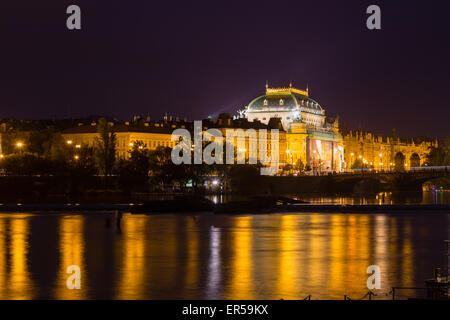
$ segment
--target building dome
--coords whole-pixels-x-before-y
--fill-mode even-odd
[[[313,99],[309,98],[307,90],[301,90],[290,87],[288,88],[266,88],[266,94],[251,101],[247,108],[247,113],[252,112],[283,111],[281,110],[290,111],[304,109],[317,114],[323,114],[324,112],[323,108]]]

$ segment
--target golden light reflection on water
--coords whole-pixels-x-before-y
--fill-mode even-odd
[[[298,225],[298,221],[294,215],[284,215],[281,217],[280,232],[279,261],[277,275],[278,280],[275,294],[271,299],[296,299],[301,295],[302,283],[302,277],[301,275],[308,272],[303,264],[302,255],[304,251],[305,247],[304,239],[301,238],[302,233],[305,232],[305,226]]]
[[[59,221],[59,258],[60,256],[59,266],[55,296],[56,299],[82,299],[86,298],[85,292],[87,283],[85,282],[86,268],[84,261],[84,253],[85,247],[83,234],[84,220],[84,216],[80,215],[75,216],[64,216]],[[70,274],[67,274],[67,268],[72,265],[80,266],[81,276],[81,290],[67,288],[67,280]]]
[[[343,216],[336,215],[331,217],[330,226],[330,242],[328,247],[329,249],[328,255],[330,259],[330,263],[328,271],[328,287],[331,292],[334,293],[340,292],[344,286],[344,269],[345,265],[344,256],[346,252],[346,248],[344,246],[344,233]],[[355,222],[354,217],[352,217],[353,222],[350,227],[348,242],[349,253],[352,254],[356,247],[356,243],[354,226]],[[353,266],[349,266],[350,272],[352,272]]]
[[[234,226],[234,231],[232,235],[232,256],[230,260],[231,268],[229,285],[227,286],[226,299],[252,299],[254,294],[253,290],[252,271],[253,264],[252,261],[252,239],[251,235],[252,231],[251,227],[252,217],[240,217],[235,219]]]
[[[342,214],[288,214],[245,216],[228,216],[124,215],[121,230],[104,226],[101,219],[87,215],[43,216],[20,214],[0,214],[0,299],[26,299],[41,296],[61,299],[106,298],[127,299],[205,299],[301,299],[311,293],[312,298],[341,299],[346,295],[357,298],[366,293],[367,267],[372,264],[380,266],[382,273],[382,292],[389,292],[392,286],[421,286],[436,265],[431,261],[439,261],[441,240],[448,237],[448,216]],[[82,273],[82,290],[66,289],[67,269],[68,265],[79,265]],[[41,237],[54,234],[56,240],[54,248],[40,245]],[[37,268],[42,257],[56,259],[43,263],[57,268]],[[98,261],[98,257],[111,257],[106,261]],[[44,243],[52,243],[53,235],[49,237]]]
[[[7,265],[6,256],[6,220],[0,218],[0,299],[4,299],[6,296],[6,284],[7,276],[6,269]]]
[[[137,299],[143,295],[143,287],[145,272],[148,271],[145,264],[146,260],[144,259],[145,243],[144,233],[145,231],[145,216],[138,216],[133,219],[123,219],[122,226],[123,239],[120,244],[121,248],[117,251],[118,255],[118,260],[121,264],[119,276],[117,295],[116,299]]]
[[[27,250],[28,245],[27,241],[28,233],[28,221],[25,217],[24,219],[15,219],[11,221],[11,234],[10,232],[11,240],[11,271],[9,277],[9,287],[11,291],[12,299],[31,299],[30,291],[26,288],[30,286],[30,279],[27,268],[28,267],[27,260]]]

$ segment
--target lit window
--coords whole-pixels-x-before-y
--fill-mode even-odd
[[[280,99],[279,103],[280,105],[284,105],[284,100],[282,99]]]
[[[264,103],[265,106],[268,105],[268,100],[266,99],[265,98]]]

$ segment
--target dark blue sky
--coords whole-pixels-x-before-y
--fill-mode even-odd
[[[288,85],[291,80],[299,88],[310,87],[310,95],[325,107],[328,115],[337,115],[352,128],[363,127],[385,135],[395,126],[399,135],[415,135],[444,136],[449,134],[450,34],[448,1],[323,1],[220,1],[87,1],[73,0],[31,1],[3,1],[0,5],[0,117],[41,118],[105,114],[127,119],[137,113],[159,119],[165,113],[193,120],[224,112],[232,113],[263,93],[266,80],[272,85]],[[82,8],[82,31],[69,31],[66,27],[66,7],[75,3]],[[369,31],[366,27],[366,7],[371,4],[380,5],[382,12],[382,31]]]

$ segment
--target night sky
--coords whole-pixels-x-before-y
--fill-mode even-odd
[[[450,68],[450,7],[447,1],[365,1],[361,0],[331,1],[224,1],[220,0],[198,1],[87,1],[75,0],[11,1],[3,0],[0,5],[0,117],[31,118],[78,117],[99,114],[116,116],[125,120],[138,113],[158,120],[166,112],[170,115],[196,120],[226,112],[234,114],[254,98],[264,93],[266,80],[272,86],[288,86],[290,81],[302,90],[309,83],[310,96],[319,102],[330,116],[338,115],[351,128],[363,127],[378,133],[389,134],[394,126],[400,136],[427,135],[441,137],[449,134]],[[66,28],[66,7],[71,4],[80,5],[82,12],[82,31],[71,31]],[[366,28],[366,7],[371,4],[380,5],[382,14],[382,30],[371,31]]]

